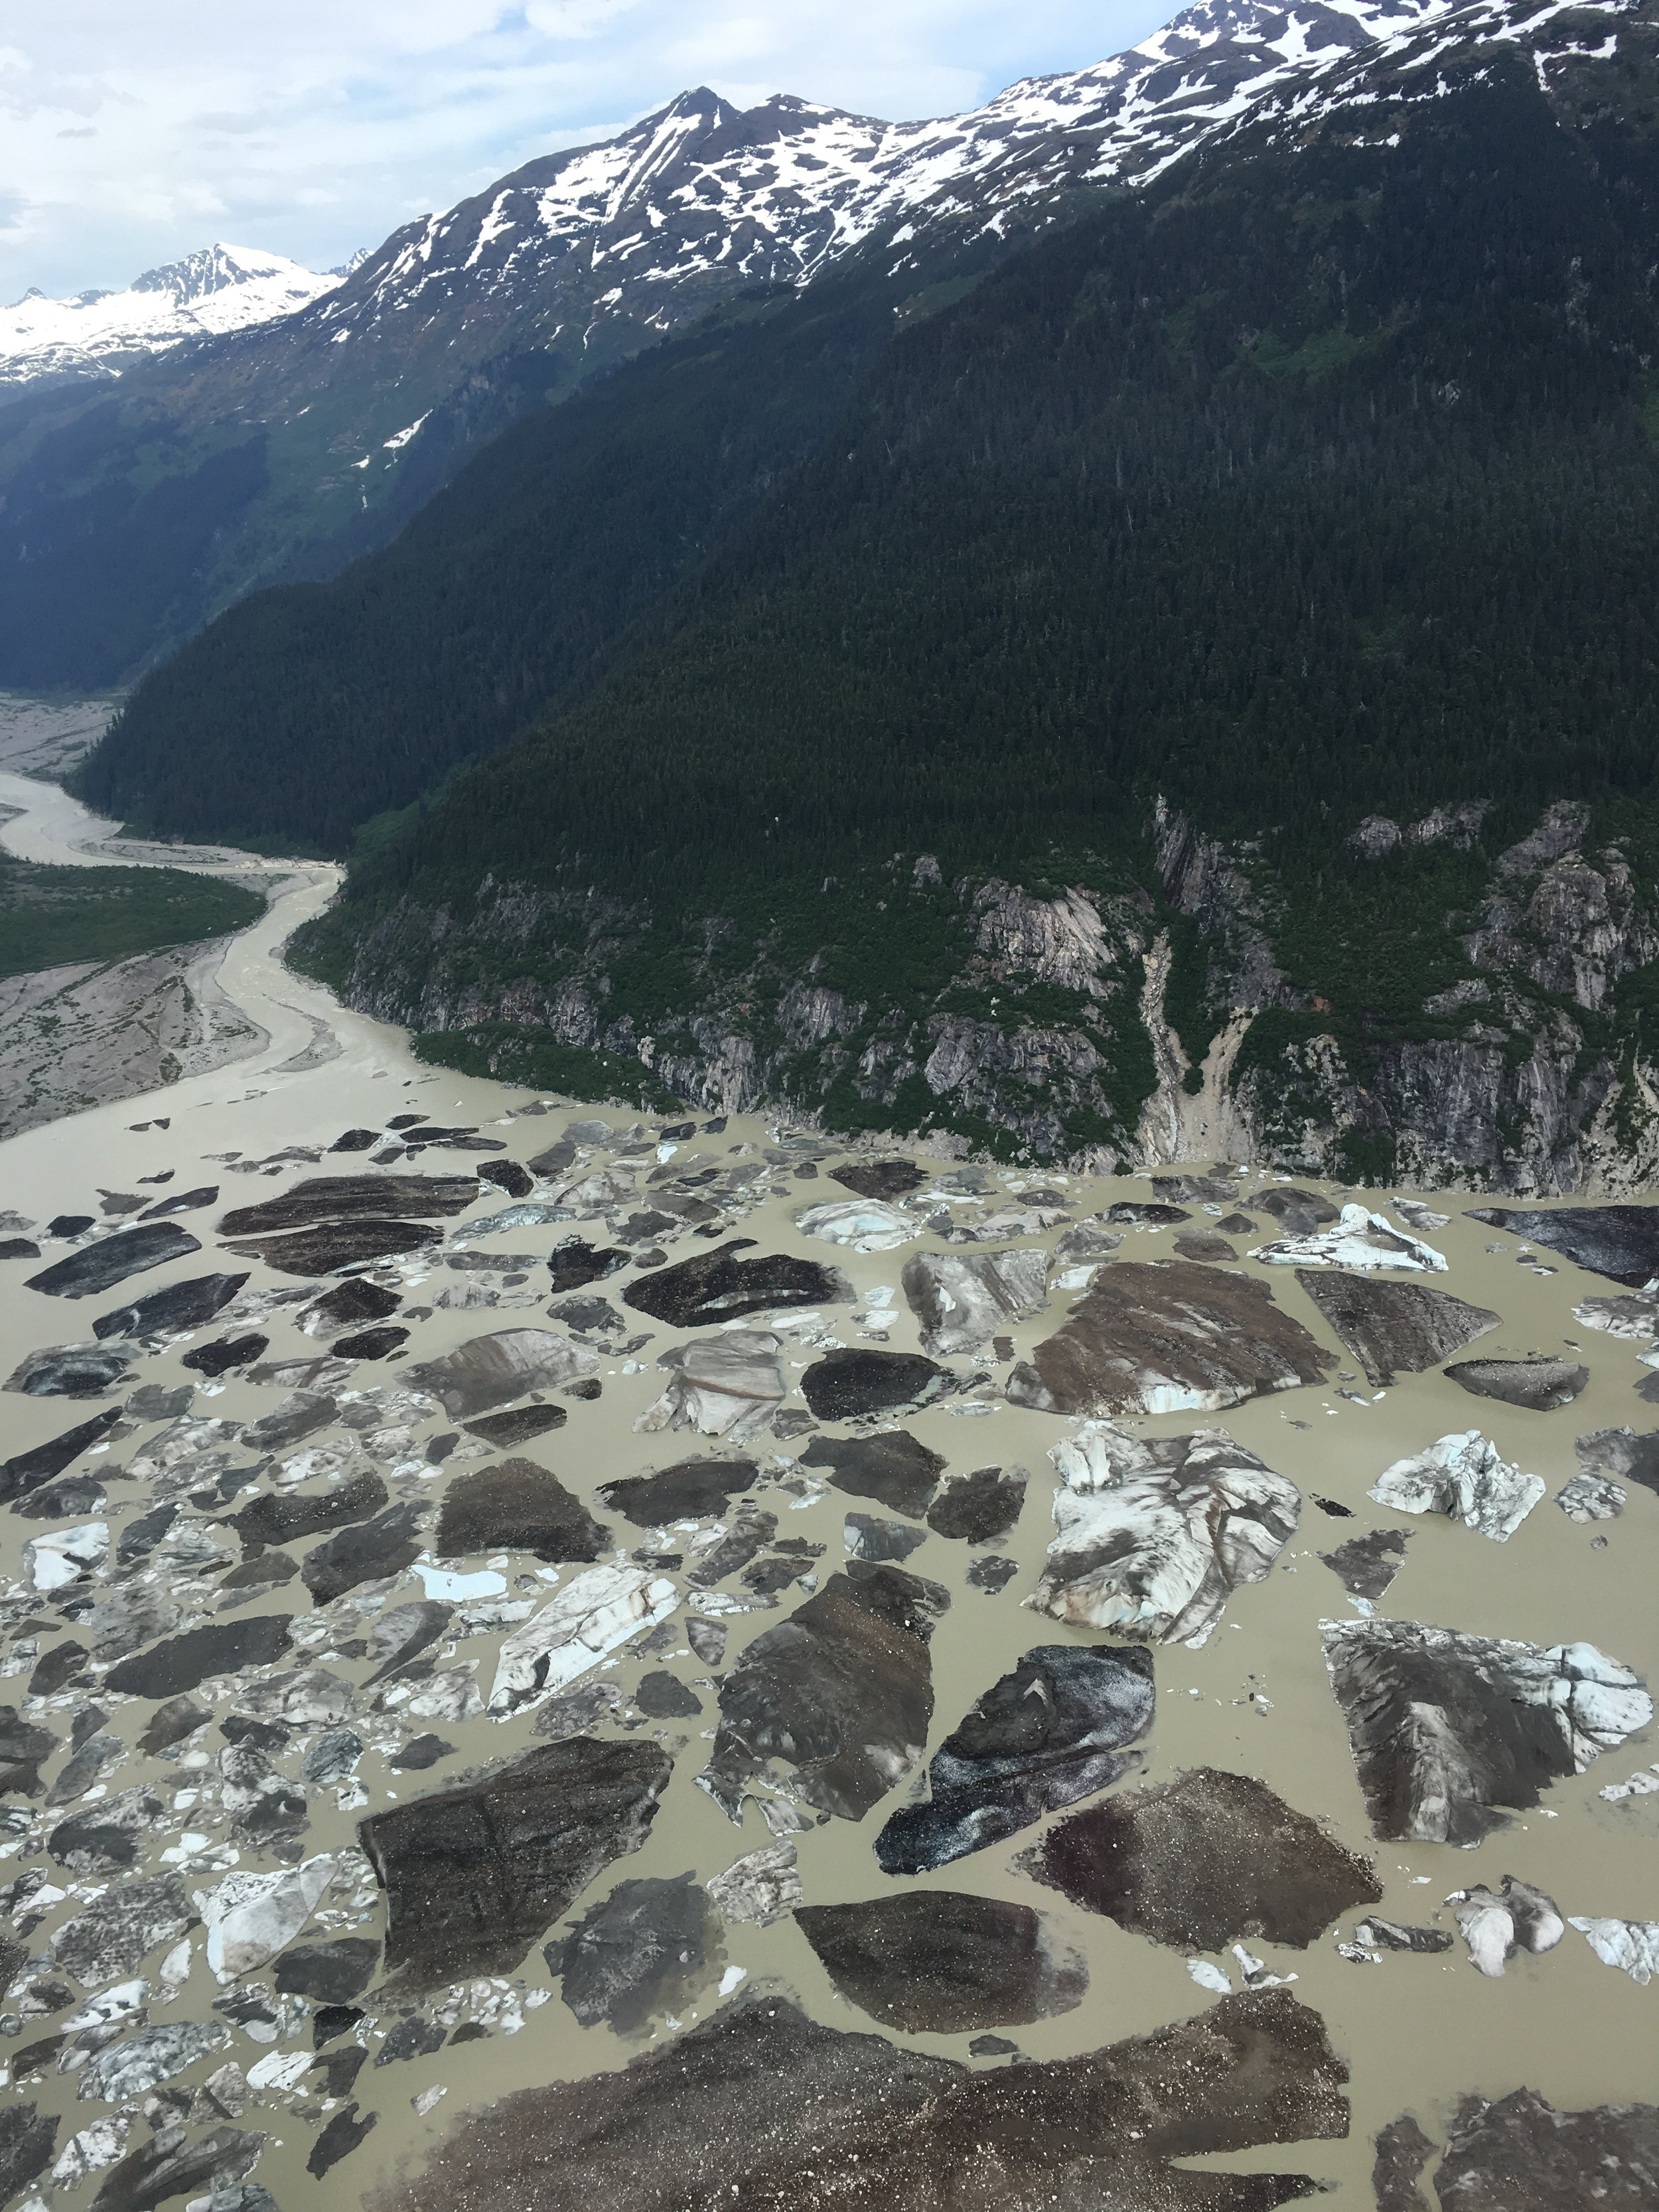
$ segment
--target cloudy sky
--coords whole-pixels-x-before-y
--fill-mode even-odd
[[[975,104],[1018,76],[1081,67],[1133,43],[1174,10],[1169,0],[285,0],[282,6],[226,0],[13,0],[0,14],[0,299],[13,300],[31,284],[55,295],[124,284],[141,270],[215,239],[282,252],[322,269],[415,216],[452,203],[533,155],[608,134],[700,82],[744,105],[781,90],[896,120],[948,113]]]

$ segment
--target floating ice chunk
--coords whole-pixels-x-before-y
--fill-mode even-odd
[[[917,1218],[898,1208],[871,1199],[826,1202],[807,1207],[795,1217],[795,1225],[805,1235],[865,1252],[889,1250],[908,1242],[921,1234],[923,1224]]]
[[[1185,1963],[1189,1976],[1200,1986],[1220,1995],[1231,1995],[1232,1985],[1227,1975],[1217,1966],[1202,1959],[1188,1959]]]
[[[36,1593],[46,1593],[68,1586],[102,1565],[110,1549],[108,1522],[99,1521],[48,1533],[28,1542],[24,1548],[25,1572]]]
[[[206,1953],[209,1966],[223,1978],[234,1978],[263,1965],[301,1931],[331,1883],[337,1864],[332,1856],[322,1855],[274,1874],[232,1873],[212,1891],[194,1893],[194,1900],[208,1930]]]
[[[286,2053],[273,2051],[256,2062],[247,2071],[246,2078],[249,2087],[257,2090],[288,2093],[296,2090],[313,2062],[310,2051]]]
[[[1606,1801],[1614,1802],[1632,1797],[1659,1793],[1659,1765],[1647,1769],[1639,1770],[1625,1783],[1609,1785],[1600,1791],[1599,1795]]]
[[[450,1571],[417,1559],[410,1571],[421,1578],[426,1599],[459,1602],[504,1595],[507,1586],[505,1577],[499,1573],[486,1569],[470,1573]]]
[[[1446,1272],[1449,1265],[1443,1255],[1417,1237],[1391,1228],[1383,1217],[1354,1203],[1344,1206],[1336,1224],[1305,1236],[1282,1239],[1251,1250],[1250,1256],[1267,1265],[1333,1266],[1360,1270],[1389,1267],[1418,1272]]]
[[[600,1565],[577,1576],[502,1643],[489,1705],[491,1717],[501,1721],[564,1688],[609,1652],[639,1632],[665,1620],[679,1603],[679,1592],[673,1581],[641,1568]]]
[[[1497,1541],[1506,1541],[1546,1492],[1542,1480],[1504,1462],[1495,1447],[1477,1431],[1444,1436],[1422,1453],[1397,1461],[1383,1471],[1368,1493],[1375,1501],[1394,1510],[1414,1513],[1439,1512]]]
[[[1574,1917],[1569,1924],[1585,1936],[1600,1960],[1627,1973],[1638,1984],[1645,1985],[1659,1972],[1659,1921],[1641,1922]]]

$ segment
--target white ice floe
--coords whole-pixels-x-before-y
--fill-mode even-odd
[[[1506,1541],[1546,1492],[1544,1481],[1504,1461],[1495,1447],[1477,1431],[1443,1436],[1422,1453],[1397,1461],[1386,1468],[1367,1492],[1373,1500],[1392,1510],[1418,1514],[1439,1512],[1495,1540]]]
[[[1659,1921],[1639,1922],[1606,1918],[1573,1917],[1569,1924],[1584,1935],[1599,1958],[1606,1964],[1625,1972],[1638,1984],[1646,1985],[1659,1972]]]
[[[194,1893],[194,1901],[208,1931],[206,1950],[209,1966],[223,1979],[233,1979],[261,1966],[295,1938],[308,1920],[334,1876],[337,1862],[331,1856],[321,1855],[274,1874],[232,1873],[212,1891]]]
[[[102,1565],[110,1547],[108,1522],[99,1521],[49,1533],[30,1540],[24,1547],[25,1571],[31,1587],[38,1593],[46,1593],[65,1587]]]
[[[660,1396],[633,1425],[643,1433],[689,1427],[706,1436],[723,1436],[741,1443],[765,1426],[787,1395],[778,1358],[781,1340],[769,1332],[735,1327],[687,1346]]]
[[[1505,1875],[1497,1893],[1480,1884],[1468,1892],[1455,1892],[1446,1901],[1452,1905],[1472,1961],[1479,1972],[1490,1978],[1503,1978],[1507,1960],[1521,1948],[1538,1955],[1553,1949],[1562,1940],[1566,1924],[1552,1899],[1531,1885]]]
[[[807,1207],[795,1217],[795,1225],[805,1235],[864,1252],[889,1250],[918,1237],[924,1224],[914,1216],[899,1208],[875,1200],[856,1199],[827,1202]]]
[[[1189,1959],[1185,1961],[1187,1970],[1193,1981],[1200,1986],[1220,1995],[1231,1995],[1232,1985],[1227,1975],[1215,1966],[1202,1959]]]
[[[1391,1227],[1382,1217],[1358,1204],[1345,1205],[1336,1224],[1304,1237],[1284,1238],[1251,1250],[1250,1256],[1267,1265],[1331,1266],[1358,1270],[1394,1268],[1414,1272],[1447,1272],[1446,1257],[1420,1239]]]
[[[1143,1440],[1105,1421],[1090,1421],[1048,1454],[1062,1480],[1052,1509],[1056,1532],[1038,1587],[1025,1604],[1075,1626],[1101,1629],[1143,1643],[1182,1642],[1195,1649],[1211,1636],[1235,1587],[1265,1580],[1297,1524],[1302,1500],[1298,1490],[1219,1429],[1180,1437]]]
[[[1626,1782],[1607,1785],[1598,1793],[1606,1802],[1615,1802],[1631,1798],[1659,1793],[1659,1765],[1649,1768],[1638,1770]]]
[[[666,1619],[679,1603],[679,1593],[673,1581],[641,1568],[606,1565],[593,1567],[578,1576],[502,1642],[488,1708],[493,1719],[502,1720],[567,1687],[612,1650],[639,1632]]]

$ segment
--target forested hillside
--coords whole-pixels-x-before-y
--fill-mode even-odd
[[[1475,1126],[1492,1174],[1571,1176],[1633,1052],[1649,924],[1659,623],[1648,586],[1659,543],[1650,240],[1659,203],[1648,11],[1572,10],[1528,22],[1471,9],[1459,52],[1423,39],[1348,70],[1316,118],[1269,107],[1139,194],[1119,194],[896,337],[817,453],[607,647],[611,670],[525,745],[483,762],[363,865],[302,956],[362,1001],[510,1054],[541,1032],[639,1054],[687,1090],[791,1096],[850,1122],[1014,1131],[1048,1152],[1127,1146],[1168,1062],[1167,1024],[1195,1064],[1236,1005],[1259,1010],[1230,1062],[1234,1107],[1273,1097],[1277,1148],[1382,1174],[1435,1117],[1451,1064],[1485,1070]],[[1595,875],[1604,913],[1595,979],[1561,949],[1558,868]],[[1078,957],[1030,948],[1048,924],[1009,918],[1000,884],[1078,920]],[[1369,814],[1420,828],[1361,861],[1346,841]],[[1433,810],[1482,801],[1446,833]]]
[[[358,824],[416,800],[463,760],[484,753],[593,681],[619,636],[816,449],[903,316],[927,311],[929,288],[865,266],[823,279],[804,297],[781,288],[739,300],[576,398],[537,414],[494,441],[393,544],[334,580],[254,593],[140,684],[81,777],[82,795],[103,811],[183,834],[347,853]],[[945,258],[957,286],[1008,248],[989,240]]]

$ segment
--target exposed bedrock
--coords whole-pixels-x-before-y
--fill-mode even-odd
[[[1334,1361],[1304,1328],[1279,1308],[1267,1285],[1184,1261],[1137,1262],[1125,1261],[1101,1269],[1059,1332],[1037,1346],[1031,1360],[1012,1369],[1006,1390],[1011,1401],[1038,1410],[1071,1415],[1146,1414],[1230,1407],[1257,1395],[1322,1381]]]

